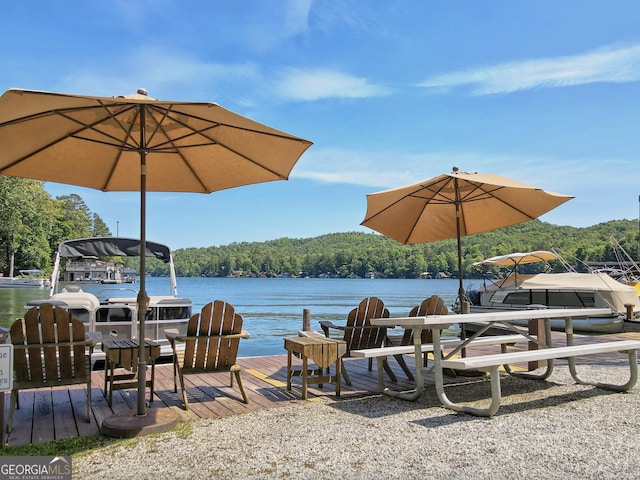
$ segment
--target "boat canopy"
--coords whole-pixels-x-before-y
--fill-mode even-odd
[[[621,283],[604,273],[585,274],[572,272],[563,272],[565,273],[536,274],[529,276],[519,275],[517,288],[524,289],[538,289],[545,288],[549,289],[553,288],[558,289],[580,289],[607,290],[617,292],[622,292],[626,291],[635,293],[633,287]]]
[[[556,254],[550,251],[534,251],[532,252],[523,253],[519,252],[506,255],[497,256],[481,261],[473,263],[472,266],[506,266],[508,267],[531,263],[556,260],[558,258]]]
[[[109,256],[140,256],[140,240],[136,239],[116,237],[91,237],[89,238],[69,240],[61,243],[58,248],[58,253],[60,257],[71,258],[80,258],[90,256],[102,257]],[[155,242],[146,241],[146,257],[154,257],[163,261],[168,264],[171,259],[171,253],[169,247]]]
[[[543,273],[517,276],[517,280],[514,274],[507,276],[499,285],[489,285],[485,287],[487,291],[506,290],[512,289],[523,290],[590,291],[598,293],[609,292],[609,301],[618,312],[625,312],[627,304],[634,305],[634,311],[640,311],[640,301],[637,290],[633,286],[627,285],[617,281],[606,274],[590,274],[570,272],[564,273]]]

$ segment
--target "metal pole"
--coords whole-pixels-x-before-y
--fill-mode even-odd
[[[456,215],[456,224],[458,265],[459,288],[458,289],[458,295],[461,313],[468,313],[464,311],[464,299],[465,297],[463,283],[462,261],[461,238],[461,201],[459,191],[458,179],[454,178],[455,203]]]
[[[143,103],[140,108],[140,167],[141,169],[140,188],[140,288],[137,299],[138,307],[139,332],[138,337],[139,346],[138,351],[138,383],[137,416],[146,416],[146,406],[145,402],[146,392],[146,361],[144,344],[145,338],[145,318],[148,302],[146,291],[146,152],[146,139],[145,124],[146,118],[145,106]]]
[[[460,313],[464,314],[468,313],[465,304],[465,296],[463,284],[462,259],[461,238],[461,202],[458,182],[458,178],[454,178],[455,201],[456,213],[457,252],[458,258],[458,271],[459,283],[458,294],[460,309]],[[460,339],[465,340],[466,338],[465,323],[460,323]],[[466,357],[466,349],[462,349],[461,352],[462,357]]]

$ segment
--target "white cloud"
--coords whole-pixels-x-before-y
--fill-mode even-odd
[[[418,85],[432,89],[437,93],[445,92],[456,87],[469,87],[473,95],[484,95],[506,93],[535,88],[548,88],[572,86],[593,83],[612,83],[635,82],[640,80],[640,45],[623,47],[607,47],[576,55],[505,63],[488,67],[456,71],[431,77]]]
[[[391,94],[389,89],[381,85],[371,83],[367,80],[344,73],[325,69],[303,70],[295,68],[285,69],[280,78],[274,85],[276,95],[283,99],[309,101],[335,97],[340,98],[362,98],[384,96]]]
[[[331,149],[314,149],[305,153],[303,160],[298,163],[292,172],[292,177],[310,179],[330,183],[340,183],[385,188],[393,187],[420,181],[444,173],[449,172],[456,163],[452,163],[452,155],[432,153],[418,155],[392,151],[384,152],[371,152],[351,150]],[[456,161],[460,162],[464,156],[456,155]],[[473,165],[472,161],[462,163]]]
[[[373,189],[385,189],[410,184],[450,172],[455,165],[462,171],[498,174],[524,182],[552,192],[587,197],[593,192],[601,190],[602,179],[609,171],[629,171],[629,161],[625,159],[563,158],[561,162],[554,158],[510,156],[489,153],[481,154],[462,152],[429,152],[422,154],[411,154],[399,151],[372,152],[342,149],[314,149],[308,151],[292,171],[291,178],[301,178],[328,183],[367,186]],[[632,174],[616,180],[616,186],[623,189],[634,185],[638,175]],[[554,175],[548,173],[552,164]]]

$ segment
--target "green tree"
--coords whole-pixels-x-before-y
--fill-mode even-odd
[[[84,201],[78,194],[71,194],[70,195],[60,196],[56,198],[58,212],[56,225],[57,229],[54,236],[54,249],[61,241],[76,238],[84,238],[92,236],[91,225],[92,227],[91,217],[91,213]]]
[[[92,213],[90,218],[91,222],[91,236],[96,237],[111,236],[111,233],[107,225],[97,213]]]
[[[48,266],[50,259],[49,237],[53,229],[54,217],[54,203],[43,187],[43,183],[39,181],[14,177],[0,176],[0,245],[4,254],[0,263],[1,270],[11,276],[14,272],[14,268],[35,268],[44,269]]]

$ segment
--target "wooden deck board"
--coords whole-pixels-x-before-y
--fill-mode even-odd
[[[170,363],[156,365],[155,392],[152,408],[172,408],[182,420],[210,419],[288,405],[292,402],[301,401],[301,377],[294,377],[291,391],[286,390],[286,372],[287,356],[283,355],[239,358],[239,362],[243,369],[242,378],[250,403],[244,404],[236,382],[231,388],[229,373],[184,376],[190,407],[189,411],[184,410],[180,388],[174,394],[173,369]],[[92,373],[92,416],[90,424],[86,422],[86,393],[83,385],[20,391],[20,408],[15,412],[13,430],[6,440],[10,446],[97,434],[102,421],[111,415],[128,415],[137,408],[137,392],[136,388],[113,391],[113,407],[109,406],[103,394],[104,370],[100,368]],[[349,387],[343,381],[341,387],[341,400],[378,393],[375,361],[372,372],[368,370],[368,359],[345,358],[344,362],[353,384]],[[390,357],[389,364],[399,380],[394,385],[385,374],[385,381],[394,388],[409,389],[414,383],[408,380],[395,359]],[[575,336],[576,345],[587,340],[591,342],[638,338],[638,333],[629,333],[588,337]],[[309,385],[308,396],[310,400],[319,397],[335,397],[335,385],[325,383],[321,389],[318,385]],[[474,349],[472,353],[478,355],[494,352],[496,347],[487,346]],[[588,357],[589,362],[605,361],[614,357],[605,355]],[[8,418],[10,395],[5,396],[5,418]],[[410,369],[414,369],[413,356],[404,356]],[[562,344],[563,335],[554,333],[554,343]],[[301,365],[301,360],[294,358],[293,365]],[[331,374],[335,374],[335,366],[331,366]],[[526,348],[526,341],[517,347]]]

